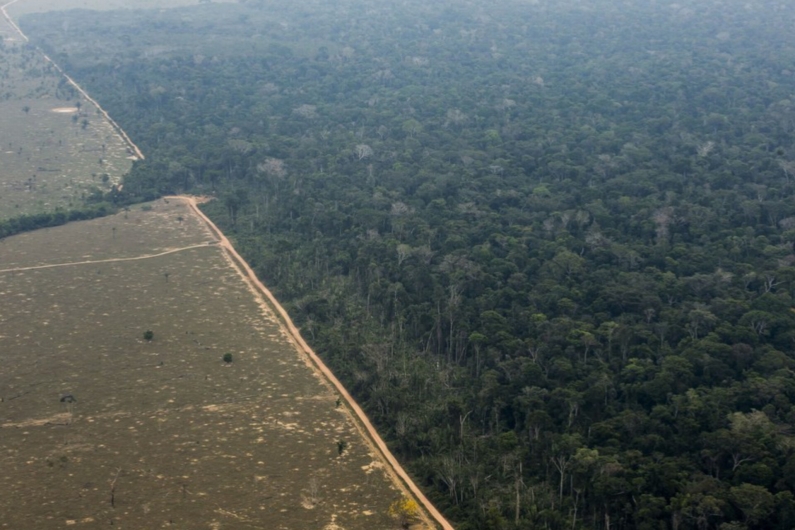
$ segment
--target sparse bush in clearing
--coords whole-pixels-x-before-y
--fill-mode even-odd
[[[143,338],[147,341],[152,341],[154,336],[154,335],[153,331],[149,330],[148,330],[143,333]]]
[[[229,364],[233,362],[233,356],[231,353],[227,353],[223,355],[223,362]]]

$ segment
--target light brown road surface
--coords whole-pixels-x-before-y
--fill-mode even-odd
[[[13,0],[1,6],[0,7],[0,11],[10,26],[12,26],[27,43],[29,39],[21,30],[7,13],[6,8],[19,1],[20,0]]]
[[[92,260],[51,264],[35,266],[22,267],[5,269],[1,269],[0,273],[16,272],[72,266],[105,263],[144,260],[154,258],[188,250],[199,248],[206,248],[208,244],[195,245],[173,249],[157,254],[151,254],[140,256],[124,258],[114,258],[102,260]]]
[[[237,252],[228,239],[206,215],[199,209],[195,198],[190,196],[173,196],[166,199],[181,199],[186,201],[197,215],[203,220],[218,239],[220,245],[229,255],[237,267],[241,268],[244,275],[267,299],[272,306],[280,315],[290,334],[299,346],[308,356],[322,374],[333,386],[354,413],[370,438],[380,451],[384,458],[395,473],[435,521],[445,530],[455,530],[452,526],[427,498],[408,475],[386,445],[362,409],[332,372],[305,341],[297,328],[286,311],[270,291],[259,279],[247,263]]]

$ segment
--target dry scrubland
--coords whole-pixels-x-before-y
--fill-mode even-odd
[[[379,529],[393,526],[386,514],[389,504],[401,495],[343,407],[336,408],[336,396],[299,353],[270,309],[262,306],[198,219],[179,201],[158,201],[150,212],[138,207],[115,216],[17,236],[0,242],[0,269],[34,267],[46,264],[128,258],[187,247],[191,248],[144,260],[95,263],[0,273],[0,500],[1,528],[95,528],[113,523],[114,528],[303,529]],[[144,330],[154,331],[154,341],[143,341]],[[233,363],[224,366],[223,354],[233,353]],[[345,441],[348,447],[339,456],[337,441]]]
[[[129,170],[131,163],[126,145],[91,103],[84,100],[40,53],[22,45],[18,34],[2,19],[0,29],[5,43],[0,52],[0,167],[0,218],[76,205],[82,197],[96,187],[107,190],[110,186],[119,182],[123,174]]]

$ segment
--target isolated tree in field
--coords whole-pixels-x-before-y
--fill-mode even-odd
[[[31,110],[29,106],[25,105],[22,109],[26,114],[28,114],[30,110]]]
[[[225,353],[222,358],[223,362],[227,364],[231,364],[233,361],[233,355],[230,353]]]
[[[110,487],[110,501],[111,507],[115,508],[115,502],[116,484],[118,480],[119,476],[121,472],[121,468],[117,468],[115,474],[113,478],[109,483]]]
[[[415,500],[404,497],[391,504],[388,510],[388,515],[397,522],[401,528],[409,528],[409,526],[419,518],[419,506]]]
[[[74,406],[77,401],[75,397],[70,393],[61,395],[60,402],[65,404],[66,410],[69,416],[68,424],[71,425],[73,421],[74,413]]]
[[[312,477],[309,481],[308,486],[306,500],[311,506],[315,506],[319,503],[320,497],[319,498],[320,493],[319,482],[316,477]]]
[[[154,335],[153,331],[149,330],[148,330],[144,332],[143,335],[144,340],[148,341],[152,341],[154,336]]]

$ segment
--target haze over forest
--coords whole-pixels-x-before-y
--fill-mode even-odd
[[[520,0],[419,2],[241,0],[171,9],[57,12],[22,16],[20,27],[104,107],[146,155],[111,192],[98,189],[87,201],[95,207],[116,208],[169,194],[215,195],[204,208],[290,312],[303,334],[365,409],[400,461],[457,529],[786,530],[795,527],[795,71],[795,11],[786,1]],[[18,229],[8,221],[0,224],[0,234]]]

